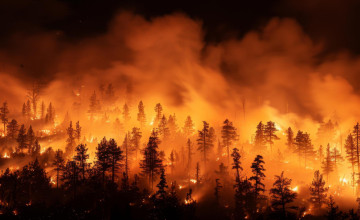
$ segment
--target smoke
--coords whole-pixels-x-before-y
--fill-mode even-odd
[[[162,102],[169,112],[187,111],[198,120],[213,120],[226,117],[236,119],[242,115],[242,101],[246,103],[246,117],[256,117],[253,112],[261,112],[259,120],[269,120],[275,117],[282,117],[286,114],[294,113],[293,122],[298,123],[305,118],[318,122],[336,116],[339,121],[351,124],[360,115],[356,110],[359,97],[356,75],[360,68],[359,59],[344,53],[322,56],[324,46],[320,43],[314,43],[295,20],[284,18],[273,18],[264,26],[250,32],[240,39],[235,38],[215,44],[205,43],[201,21],[192,19],[183,14],[178,13],[154,18],[148,20],[139,15],[125,11],[117,14],[109,25],[106,33],[99,36],[84,39],[79,42],[67,42],[60,31],[39,31],[35,33],[13,35],[7,42],[14,42],[0,52],[0,57],[2,61],[1,100],[7,100],[12,108],[20,110],[19,106],[24,100],[27,88],[35,81],[43,81],[42,99],[55,102],[55,106],[61,106],[57,112],[63,114],[71,109],[74,97],[74,91],[81,89],[85,95],[84,100],[103,83],[112,83],[116,90],[119,103],[129,102],[135,105],[141,99],[151,108],[156,102]],[[266,114],[273,107],[272,114]]]

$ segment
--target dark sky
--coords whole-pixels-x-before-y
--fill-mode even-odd
[[[100,34],[106,31],[107,25],[117,11],[130,10],[149,18],[174,12],[183,12],[193,18],[202,20],[206,34],[206,41],[218,41],[235,36],[240,37],[249,30],[258,28],[265,24],[271,17],[290,17],[296,19],[313,40],[325,42],[327,51],[335,51],[345,49],[357,54],[360,53],[360,45],[358,41],[360,37],[359,25],[360,21],[360,2],[355,0],[345,0],[341,1],[335,0],[265,0],[231,1],[225,0],[191,1],[185,0],[177,2],[173,1],[155,0],[134,1],[130,0],[105,0],[101,1],[89,0],[13,0],[0,2],[1,47],[6,47],[8,37],[15,33],[20,32],[30,33],[42,30],[56,30],[62,33],[65,41],[78,41],[84,38]]]

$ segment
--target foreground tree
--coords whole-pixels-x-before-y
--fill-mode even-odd
[[[319,210],[326,201],[327,194],[326,193],[328,190],[329,189],[325,187],[325,181],[323,180],[323,176],[318,170],[314,172],[314,177],[311,185],[309,189],[310,189],[310,195],[311,193],[310,202],[313,203],[315,209]]]
[[[55,172],[56,170],[56,187],[59,188],[59,185],[60,173],[63,169],[65,165],[65,161],[63,157],[63,152],[61,150],[57,150],[55,153],[55,157],[53,162],[52,164],[54,167]]]
[[[16,137],[17,133],[19,129],[19,127],[18,122],[14,119],[12,120],[11,121],[11,122],[7,124],[7,135],[9,138],[14,140]]]
[[[256,148],[259,150],[261,150],[265,148],[266,138],[265,139],[264,129],[264,125],[261,121],[257,126],[256,130],[254,143]]]
[[[89,158],[89,154],[87,153],[88,149],[85,144],[81,144],[77,146],[75,150],[76,154],[74,157],[74,161],[78,162],[79,164],[80,171],[82,175],[82,179],[85,180],[85,175],[88,164],[87,161]]]
[[[283,176],[284,172],[282,172],[280,176],[275,176],[276,179],[270,191],[271,197],[271,204],[273,208],[280,211],[281,209],[282,217],[285,219],[287,215],[286,209],[286,205],[293,202],[297,196],[297,193],[292,191],[290,187],[292,180],[285,177]],[[293,209],[296,207],[289,207]]]
[[[121,162],[123,159],[122,152],[120,148],[114,139],[110,139],[107,144],[106,151],[106,157],[108,158],[109,164],[111,171],[111,180],[115,185],[115,181],[116,173],[119,169],[121,166]]]
[[[240,182],[240,169],[242,172],[243,168],[241,166],[241,162],[240,160],[241,156],[238,149],[236,148],[234,148],[232,153],[231,155],[233,158],[233,164],[232,169],[235,169],[236,171],[236,180],[239,180]]]
[[[253,175],[249,179],[250,181],[254,181],[253,187],[254,186],[253,190],[254,190],[255,201],[257,204],[257,202],[261,192],[262,194],[265,190],[265,185],[262,181],[264,180],[265,176],[264,172],[265,170],[263,165],[265,162],[264,163],[263,158],[261,155],[257,155],[253,162],[251,167]]]
[[[235,142],[238,138],[238,134],[237,136],[236,128],[232,125],[234,124],[227,119],[223,122],[223,124],[221,132],[223,142],[223,146],[226,148],[227,152],[228,160],[228,164],[230,164],[230,148],[234,141]]]
[[[214,136],[210,131],[209,125],[207,122],[203,121],[203,129],[199,131],[199,135],[197,140],[198,146],[198,150],[203,153],[204,168],[205,166],[206,168],[206,162],[208,159],[207,157],[209,152],[213,147],[214,146],[213,142],[214,140]]]
[[[150,186],[151,184],[151,189],[153,189],[153,182],[156,175],[160,174],[161,168],[163,168],[162,160],[159,153],[158,148],[159,141],[156,133],[154,131],[150,137],[149,136],[149,141],[143,153],[144,158],[140,162],[140,167],[142,170],[142,174],[148,177],[149,183]]]

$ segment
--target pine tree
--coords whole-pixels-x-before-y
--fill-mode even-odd
[[[339,218],[343,215],[341,214],[343,213],[339,212],[339,208],[336,204],[332,195],[330,195],[329,200],[327,204],[328,205],[327,218],[329,220],[334,220],[341,219]]]
[[[85,144],[79,144],[75,149],[76,154],[73,159],[74,159],[74,161],[79,163],[79,165],[80,171],[82,175],[82,179],[85,180],[85,175],[86,169],[88,165],[87,161],[89,158],[89,154],[87,153],[88,149]]]
[[[66,129],[68,137],[66,141],[67,143],[65,151],[66,154],[68,155],[72,153],[75,146],[75,143],[76,133],[72,125],[72,121],[70,121],[70,124],[68,128]]]
[[[359,147],[360,141],[360,126],[358,122],[354,127],[353,134],[354,142],[356,150],[355,152],[357,169],[357,173],[360,173],[360,145]]]
[[[28,91],[27,97],[29,98],[32,104],[33,110],[32,108],[33,114],[33,118],[35,119],[37,115],[37,103],[39,98],[40,88],[39,84],[37,83],[33,83],[32,89]]]
[[[279,137],[274,133],[279,130],[275,127],[275,123],[271,121],[269,121],[265,126],[264,131],[265,141],[270,145],[271,153],[272,151],[272,147],[274,143],[275,140],[279,140]]]
[[[82,129],[80,125],[79,121],[77,121],[76,126],[75,134],[75,138],[76,138],[79,143],[81,139],[81,131]]]
[[[129,173],[129,157],[130,145],[129,136],[130,135],[126,134],[122,145],[123,152],[125,152],[125,158],[124,156],[125,162],[125,173],[128,177]]]
[[[175,159],[176,161],[175,156],[175,154],[174,150],[172,150],[169,157],[170,164],[171,174],[175,173],[174,172],[175,164]]]
[[[46,123],[48,123],[53,124],[55,119],[55,110],[51,102],[50,103],[47,110],[46,119],[45,118]]]
[[[159,135],[161,135],[164,141],[165,140],[168,138],[169,138],[170,134],[170,130],[167,124],[167,120],[164,114],[163,116],[158,124],[158,131]]]
[[[56,172],[56,180],[57,188],[59,187],[59,183],[60,173],[63,169],[65,165],[65,161],[63,157],[63,152],[61,150],[57,150],[55,153],[55,157],[53,163],[52,163],[55,168],[54,169]]]
[[[3,132],[5,137],[6,133],[6,126],[8,122],[8,116],[9,112],[7,102],[4,102],[2,106],[1,108],[0,106],[0,117],[1,121],[3,124],[3,130],[4,128]]]
[[[243,180],[239,179],[241,178],[236,178],[235,185],[234,184],[235,193],[234,197],[235,201],[235,205],[234,216],[236,220],[240,220],[247,219],[249,216],[246,215],[246,211],[247,213],[249,208],[248,208],[251,204],[251,184],[247,179]]]
[[[27,100],[26,105],[26,113],[27,119],[30,119],[32,115],[31,104],[30,100]]]
[[[237,141],[238,137],[236,130],[236,129],[231,122],[227,119],[223,122],[221,133],[223,141],[223,146],[226,148],[227,152],[228,160],[228,164],[230,164],[230,147],[233,143],[233,142]]]
[[[109,159],[109,163],[112,175],[111,178],[112,182],[115,183],[115,179],[116,173],[120,167],[121,166],[121,162],[123,159],[122,151],[121,150],[114,139],[110,139],[107,146],[107,151]]]
[[[101,172],[102,176],[102,181],[104,185],[105,183],[105,175],[107,171],[111,168],[110,161],[110,159],[108,151],[108,142],[105,137],[104,137],[98,145],[98,146],[96,149],[96,160],[95,164],[98,170]]]
[[[159,141],[156,133],[154,131],[150,137],[149,136],[149,141],[143,152],[144,158],[140,162],[140,167],[142,170],[142,174],[147,176],[149,180],[149,185],[151,185],[151,189],[153,189],[153,183],[155,176],[159,174],[160,173],[160,169],[163,168],[162,161],[162,160],[159,153],[158,148]]]
[[[344,158],[341,155],[339,151],[340,150],[337,150],[336,146],[331,152],[331,156],[332,160],[334,163],[334,167],[336,170],[338,166],[343,160],[344,162]]]
[[[311,193],[310,202],[314,204],[315,209],[319,210],[321,207],[326,201],[327,194],[326,193],[328,190],[329,189],[325,187],[325,181],[323,180],[323,176],[318,170],[314,172],[314,177],[311,185],[309,189],[310,189],[310,195]]]
[[[243,168],[241,166],[241,162],[240,160],[241,156],[238,149],[236,148],[234,148],[232,153],[231,155],[233,159],[232,169],[235,169],[236,171],[236,180],[240,180],[240,169],[242,172]]]
[[[45,117],[45,113],[46,115],[45,111],[45,107],[46,109],[44,101],[42,101],[41,106],[41,117],[40,115],[41,119],[44,119]]]
[[[142,128],[145,126],[146,122],[146,117],[144,107],[144,105],[142,101],[140,101],[138,105],[138,109],[137,120],[139,121],[141,129]]]
[[[193,148],[192,150],[193,146],[193,145],[191,141],[189,140],[191,139],[188,139],[187,144],[187,159],[188,157],[187,164],[187,168],[189,172],[191,169],[192,162]]]
[[[27,114],[26,103],[23,103],[22,110],[22,114],[23,118],[27,118]]]
[[[31,154],[35,140],[35,135],[33,131],[31,124],[29,128],[30,129],[28,129],[26,137],[28,152],[28,154]]]
[[[19,126],[16,120],[14,118],[9,124],[8,122],[7,129],[7,136],[12,139],[15,139],[18,131],[19,130]]]
[[[323,145],[320,145],[318,151],[318,153],[317,154],[320,161],[323,161],[324,157],[324,150]]]
[[[166,198],[166,194],[167,194],[165,190],[165,189],[169,187],[168,186],[166,181],[165,170],[166,169],[162,168],[160,170],[160,181],[157,185],[158,190],[157,191],[155,194],[158,200],[160,200],[164,201]]]
[[[194,132],[195,131],[194,126],[194,124],[190,116],[187,116],[186,120],[185,121],[184,128],[183,126],[183,131],[186,137],[187,137],[191,136]]]
[[[89,110],[88,111],[90,114],[90,120],[92,120],[94,115],[95,114],[99,113],[100,109],[101,109],[100,106],[100,102],[97,98],[95,91],[94,92],[90,98]]]
[[[263,193],[265,190],[265,186],[263,182],[262,181],[264,180],[265,176],[264,172],[265,170],[263,165],[265,162],[264,163],[263,158],[261,155],[257,155],[253,162],[251,167],[252,169],[253,177],[252,175],[249,179],[250,181],[254,181],[254,190],[255,200],[256,202],[261,192]]]
[[[138,128],[134,127],[132,130],[131,135],[130,142],[132,150],[133,151],[135,152],[135,157],[137,161],[138,158],[138,152],[140,149],[140,143],[142,136],[142,132],[141,134],[140,128]]]
[[[215,181],[216,185],[214,189],[214,194],[216,199],[216,203],[219,205],[220,196],[219,194],[221,190],[222,186],[223,187],[220,183],[219,179],[216,179]]]
[[[283,176],[284,172],[282,172],[280,176],[275,176],[276,179],[273,185],[273,188],[270,189],[271,199],[271,204],[273,208],[277,210],[281,210],[283,218],[286,219],[286,205],[293,202],[297,196],[297,193],[292,191],[290,187],[292,180],[285,177]],[[293,208],[295,207],[291,207],[289,208]]]
[[[123,107],[123,118],[125,123],[127,124],[130,120],[130,113],[128,105],[125,103]]]
[[[287,140],[286,144],[288,148],[290,151],[294,151],[295,150],[294,147],[294,134],[291,128],[292,127],[289,127],[286,132]]]
[[[303,149],[303,153],[305,162],[305,166],[306,168],[307,161],[308,159],[312,159],[314,157],[315,153],[313,146],[311,142],[310,135],[307,133],[305,133],[303,139],[304,137],[304,141],[303,144],[304,144],[302,148]]]
[[[176,122],[176,115],[174,114],[172,115],[170,115],[168,120],[167,122],[167,126],[169,129],[170,136],[175,136],[175,135],[177,132],[178,128]]]
[[[73,197],[74,201],[76,199],[77,191],[77,187],[79,180],[79,170],[77,165],[75,161],[68,161],[65,166],[64,165],[63,172],[61,178],[61,180],[65,189],[70,190],[72,189],[73,193]]]
[[[17,139],[18,145],[18,146],[16,150],[17,153],[21,153],[27,146],[26,139],[26,130],[24,125],[21,125],[20,129],[19,130]]]
[[[327,181],[329,181],[329,174],[334,171],[334,162],[332,160],[330,148],[330,147],[329,143],[326,150],[326,157],[322,163],[322,167],[323,171],[327,176]]]
[[[255,143],[254,143],[256,147],[260,150],[264,149],[265,147],[266,140],[264,132],[264,126],[261,121],[257,126],[257,128],[255,136]]]
[[[213,145],[214,137],[210,131],[209,124],[205,121],[203,121],[203,129],[199,131],[199,135],[197,140],[198,146],[198,150],[203,153],[203,159],[205,168],[206,167],[207,155],[212,148],[213,148],[214,144]]]
[[[160,103],[156,104],[156,105],[154,109],[156,114],[154,122],[154,125],[157,126],[160,121],[162,117],[162,113],[163,109]]]
[[[351,165],[352,171],[352,186],[354,190],[355,188],[355,167],[357,163],[356,151],[356,147],[354,143],[353,137],[350,133],[347,138],[345,143],[346,155],[346,159],[348,160]]]
[[[34,144],[32,148],[30,153],[33,158],[38,158],[36,157],[40,156],[41,147],[39,143],[38,139],[35,139]]]
[[[196,179],[196,183],[199,184],[200,184],[200,169],[199,162],[197,162],[196,167],[196,174],[195,175]]]

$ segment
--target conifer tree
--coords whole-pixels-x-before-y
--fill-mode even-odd
[[[318,209],[318,211],[325,202],[326,204],[326,199],[327,195],[326,193],[328,190],[329,189],[325,187],[325,181],[323,180],[323,176],[318,170],[314,172],[314,177],[311,185],[309,189],[310,189],[310,195],[311,193],[310,202],[314,204],[315,209]]]
[[[322,163],[322,167],[323,171],[326,175],[327,177],[327,181],[329,181],[329,174],[334,171],[334,161],[333,163],[330,149],[330,145],[328,144],[326,151],[326,156],[323,162]]]
[[[46,109],[44,101],[42,101],[41,106],[41,117],[40,115],[41,119],[44,119],[46,114],[45,110],[46,112],[45,107]]]
[[[236,171],[236,180],[240,180],[240,169],[242,172],[243,168],[241,166],[241,162],[240,160],[241,156],[238,149],[236,148],[234,148],[232,153],[231,155],[233,159],[232,169],[235,169]]]
[[[3,125],[3,131],[5,137],[6,134],[6,126],[8,123],[8,116],[9,112],[7,102],[4,102],[2,106],[0,108],[0,118]]]
[[[335,146],[331,152],[331,156],[334,166],[335,169],[337,169],[339,165],[343,160],[344,162],[344,158],[341,155],[339,151]]]
[[[196,175],[195,173],[196,183],[199,184],[200,184],[200,167],[199,162],[197,162],[196,167]]]
[[[108,142],[105,137],[104,137],[98,145],[98,146],[96,149],[96,164],[95,164],[97,168],[101,173],[102,177],[102,181],[104,185],[105,183],[105,176],[106,172],[110,169],[111,165],[110,164],[110,160],[108,152]]]
[[[264,134],[266,143],[268,143],[270,147],[272,153],[272,147],[274,143],[275,140],[279,140],[279,137],[274,133],[279,130],[275,127],[275,123],[271,121],[269,121],[265,126],[264,130]]]
[[[175,154],[174,150],[172,150],[169,157],[170,164],[171,174],[175,173],[174,172],[175,164],[175,159],[176,161],[175,156]]]
[[[23,151],[27,146],[26,139],[26,130],[24,125],[21,125],[20,129],[19,130],[17,140],[18,144],[18,148],[17,146],[16,152],[19,153]]]
[[[157,126],[161,119],[163,115],[162,113],[163,109],[160,103],[157,103],[154,109],[156,114],[154,121],[154,125]]]
[[[170,115],[168,120],[167,122],[167,126],[169,129],[170,136],[173,136],[174,137],[177,132],[178,128],[176,122],[176,115],[174,114],[172,115]]]
[[[19,130],[19,126],[17,121],[14,118],[9,124],[8,122],[7,129],[7,136],[12,139],[15,139],[18,131]]]
[[[249,208],[248,208],[251,204],[251,184],[247,179],[243,180],[239,179],[241,178],[236,178],[235,185],[234,184],[235,194],[234,196],[235,200],[235,206],[234,217],[236,220],[240,220],[247,219],[248,217],[246,213],[248,212]]]
[[[312,159],[314,157],[315,153],[313,146],[311,142],[310,135],[307,133],[305,133],[303,137],[304,138],[303,141],[304,139],[302,150],[303,148],[303,152],[305,163],[305,168],[307,164],[307,162],[308,159]]]
[[[30,129],[28,129],[26,137],[28,152],[28,154],[31,154],[34,144],[35,140],[35,135],[33,131],[31,124],[29,128]]]
[[[144,107],[144,105],[142,101],[140,101],[138,105],[138,109],[137,120],[139,121],[141,129],[142,128],[145,126],[146,122],[146,117]]]
[[[263,193],[265,190],[265,186],[263,182],[262,181],[264,180],[265,176],[264,172],[265,170],[263,165],[265,162],[264,163],[263,158],[261,155],[257,155],[253,162],[251,167],[253,175],[249,179],[250,181],[254,181],[253,187],[254,185],[254,193],[256,203],[261,192]]]
[[[67,143],[65,151],[66,154],[68,155],[72,153],[75,146],[76,131],[74,129],[72,125],[72,121],[70,121],[69,127],[66,129],[68,137],[66,141]]]
[[[220,184],[220,180],[218,179],[215,180],[216,185],[214,189],[214,193],[216,200],[216,202],[219,206],[220,198],[220,194],[219,196],[222,187],[224,187]]]
[[[129,134],[126,134],[122,145],[123,152],[125,152],[124,161],[125,159],[125,172],[124,172],[128,177],[129,175],[129,155],[130,147]]]
[[[33,85],[31,89],[28,92],[27,96],[31,102],[33,109],[32,108],[33,114],[33,118],[35,119],[37,115],[37,103],[39,98],[40,88],[39,84],[37,83],[33,83]]]
[[[291,151],[295,151],[294,146],[294,134],[290,126],[286,131],[287,140],[286,144],[289,150]]]
[[[76,138],[79,143],[81,139],[81,131],[82,129],[78,120],[76,124],[75,134],[75,138]]]
[[[342,217],[342,212],[339,212],[339,208],[336,204],[332,195],[330,195],[329,198],[329,200],[327,204],[328,206],[327,215],[327,219],[331,220],[335,220],[340,219],[341,215]]]
[[[160,181],[157,185],[158,190],[157,191],[155,194],[158,200],[160,200],[164,201],[166,198],[166,194],[167,194],[165,189],[168,188],[167,182],[166,181],[165,170],[166,169],[162,168],[160,170]]]
[[[26,105],[26,113],[27,119],[30,119],[32,115],[31,104],[30,100],[27,100]]]
[[[223,122],[223,124],[221,132],[223,142],[223,146],[226,148],[227,152],[228,160],[228,164],[230,164],[230,148],[233,143],[234,142],[238,139],[238,135],[237,134],[236,129],[231,122],[227,119]]]
[[[142,136],[142,132],[141,134],[140,128],[138,128],[134,127],[132,130],[131,135],[130,142],[132,150],[133,151],[135,152],[135,157],[137,161],[138,157],[138,153],[140,149],[140,144],[142,143],[140,143]]]
[[[85,175],[88,164],[87,161],[89,158],[89,154],[87,153],[88,149],[85,144],[79,144],[75,149],[76,154],[73,159],[74,159],[74,161],[79,163],[79,168],[82,175],[82,179],[85,180]]]
[[[55,168],[54,169],[56,172],[56,183],[58,189],[59,187],[59,185],[60,173],[63,169],[65,165],[65,161],[63,157],[63,152],[61,150],[57,150],[55,153],[55,157],[53,163],[52,163]]]
[[[184,128],[183,126],[183,131],[186,137],[187,137],[191,136],[194,132],[195,131],[194,126],[194,124],[190,116],[187,116],[186,120],[185,121]]]
[[[197,140],[198,146],[198,150],[203,153],[204,168],[205,166],[206,168],[206,161],[208,160],[207,156],[209,152],[213,147],[214,146],[213,142],[214,140],[214,136],[210,130],[209,125],[206,121],[203,121],[203,129],[199,131],[199,135]]]
[[[191,139],[188,139],[187,144],[187,157],[188,159],[187,164],[187,168],[189,172],[191,169],[192,162],[193,148],[192,150],[193,146],[193,145],[191,141],[189,140]]]
[[[94,114],[95,114],[99,112],[101,108],[100,106],[100,102],[97,98],[95,91],[94,92],[90,98],[89,110],[88,111],[90,114],[90,118],[92,121]]]
[[[115,179],[116,173],[120,167],[121,166],[121,162],[123,159],[122,151],[121,150],[114,139],[109,139],[107,147],[106,152],[108,155],[110,168],[111,170],[111,179],[113,183],[115,183]]]
[[[130,111],[128,106],[126,102],[123,107],[123,118],[125,123],[128,123],[130,120]]]
[[[360,145],[359,147],[360,143],[360,126],[358,122],[354,127],[353,134],[354,143],[356,148],[356,149],[355,153],[356,151],[355,157],[356,155],[357,172],[360,173]]]
[[[41,147],[39,143],[38,139],[35,139],[34,144],[31,150],[31,156],[34,158],[36,158],[40,155]]]
[[[346,154],[346,158],[351,165],[352,171],[352,186],[354,189],[355,185],[355,167],[357,163],[356,151],[356,147],[354,143],[353,137],[350,133],[346,139],[345,144]]]
[[[151,185],[151,189],[153,189],[153,182],[156,175],[160,174],[160,171],[162,167],[163,169],[162,159],[160,158],[160,154],[158,150],[158,146],[159,142],[157,135],[154,131],[150,137],[149,136],[149,141],[143,152],[144,156],[143,160],[140,161],[140,167],[142,170],[142,174],[148,177],[149,181],[149,185]]]
[[[266,140],[264,132],[264,126],[261,121],[257,126],[256,134],[255,135],[255,139],[254,143],[256,147],[260,150],[264,149],[265,147]]]
[[[163,116],[158,124],[158,134],[162,136],[163,140],[166,140],[170,135],[170,130],[167,123],[167,120],[164,114]]]
[[[74,201],[76,199],[77,191],[77,187],[79,179],[79,170],[77,165],[75,161],[68,161],[63,169],[63,174],[62,172],[61,180],[65,189],[74,191],[73,192],[73,197]]]
[[[48,123],[53,124],[55,119],[55,110],[51,102],[50,103],[48,107],[46,116],[45,120],[47,124]]]
[[[282,216],[285,220],[286,218],[286,205],[293,202],[297,196],[297,193],[292,191],[290,187],[292,180],[285,177],[283,176],[284,172],[282,172],[280,176],[275,176],[276,179],[273,185],[273,188],[270,189],[271,199],[271,204],[273,208],[277,210],[281,210]],[[295,207],[291,207],[289,208],[293,208]]]

